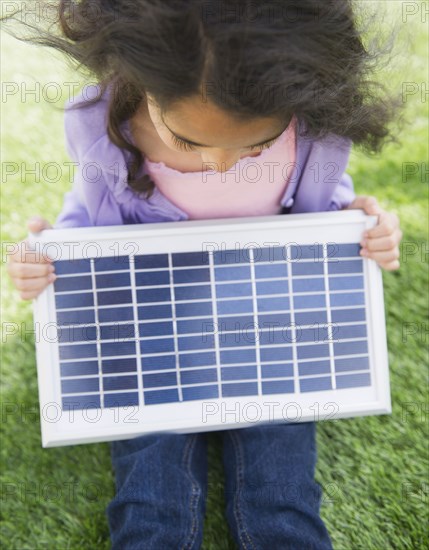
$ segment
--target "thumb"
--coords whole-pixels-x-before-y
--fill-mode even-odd
[[[41,217],[36,215],[37,216],[33,216],[27,220],[27,225],[28,229],[32,232],[37,232],[41,231],[45,229],[52,229],[52,226],[48,221]]]
[[[362,209],[366,214],[370,215],[374,215],[381,214],[382,210],[379,205],[377,199],[373,196],[362,195],[356,197],[353,201],[348,207],[350,209]]]

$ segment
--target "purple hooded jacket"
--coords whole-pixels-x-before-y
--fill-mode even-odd
[[[75,166],[72,189],[65,194],[63,207],[54,224],[54,228],[61,228],[116,225],[186,220],[189,216],[164,196],[157,187],[149,199],[140,198],[127,184],[127,164],[132,156],[129,152],[118,147],[110,140],[107,133],[108,90],[99,102],[86,108],[69,109],[72,104],[90,99],[89,88],[85,86],[77,95],[66,103],[64,121],[66,149]],[[345,171],[350,153],[351,141],[337,136],[316,140],[302,137],[298,131],[296,146],[296,160],[282,200],[283,213],[317,212],[344,209],[355,199],[352,179]],[[122,129],[127,136],[127,126],[123,125]]]

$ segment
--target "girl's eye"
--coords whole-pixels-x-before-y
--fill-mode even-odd
[[[277,138],[270,141],[271,142],[266,142],[265,144],[257,146],[254,146],[249,148],[250,150],[261,149],[261,150],[266,149],[270,147],[276,142]]]
[[[175,146],[182,150],[186,151],[190,151],[194,150],[194,147],[186,142],[183,141],[172,134],[172,139]]]
[[[193,151],[195,147],[191,145],[172,134],[172,139],[175,146],[184,151]],[[275,142],[278,139],[276,138],[262,145],[249,147],[248,149],[252,151],[256,149],[261,150],[271,147]]]

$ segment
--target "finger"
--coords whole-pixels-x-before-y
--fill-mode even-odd
[[[357,196],[350,207],[353,209],[363,209],[367,215],[375,215],[380,214],[382,211],[375,196],[364,196]]]
[[[391,234],[398,228],[399,224],[399,220],[397,216],[387,212],[383,211],[379,216],[378,224],[371,229],[365,231],[364,238],[366,234],[366,236],[370,238],[379,237]]]
[[[18,290],[23,291],[39,291],[43,290],[46,286],[55,280],[56,276],[55,274],[50,274],[47,276],[42,277],[27,279],[15,279],[15,285]]]
[[[369,239],[366,239],[361,242],[362,247],[367,249],[369,252],[376,251],[387,251],[392,250],[397,246],[400,239],[395,236],[398,234],[394,233],[395,234],[389,236]]]
[[[14,250],[8,256],[8,261],[11,262],[28,263],[32,264],[39,263],[52,263],[52,259],[45,255],[41,247],[37,245],[33,245],[29,243],[28,238],[16,244],[17,244]]]
[[[399,259],[400,255],[398,247],[393,250],[377,252],[373,252],[366,255],[366,257],[367,257],[374,260],[378,263],[388,263]]]
[[[27,220],[27,227],[33,232],[38,232],[44,229],[52,229],[52,227],[50,223],[46,220],[40,216],[33,216]]]
[[[7,270],[10,276],[14,278],[34,278],[47,276],[50,273],[55,271],[54,265],[47,263],[31,264],[27,263],[17,262],[12,262],[7,265]]]
[[[388,271],[396,270],[400,268],[400,264],[399,260],[393,260],[392,262],[388,262],[380,265],[380,267]]]
[[[20,291],[19,294],[21,299],[26,300],[35,299],[41,292],[41,290],[34,290],[30,291]]]

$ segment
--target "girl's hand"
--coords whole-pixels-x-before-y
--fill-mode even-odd
[[[387,270],[394,270],[399,269],[400,265],[399,258],[400,257],[399,246],[403,233],[399,227],[400,222],[398,216],[394,213],[389,213],[381,208],[378,203],[376,197],[372,196],[358,196],[346,209],[363,209],[366,214],[371,215],[378,215],[378,224],[364,233],[360,243],[362,247],[361,251],[361,255],[375,260],[381,267]]]
[[[54,268],[51,259],[29,248],[27,238],[18,244],[18,250],[8,256],[7,271],[19,293],[22,299],[32,299],[37,297],[45,288],[49,284],[55,280]],[[34,232],[38,232],[44,229],[51,229],[52,227],[49,222],[39,217],[33,217],[27,221],[27,226],[30,231]]]

